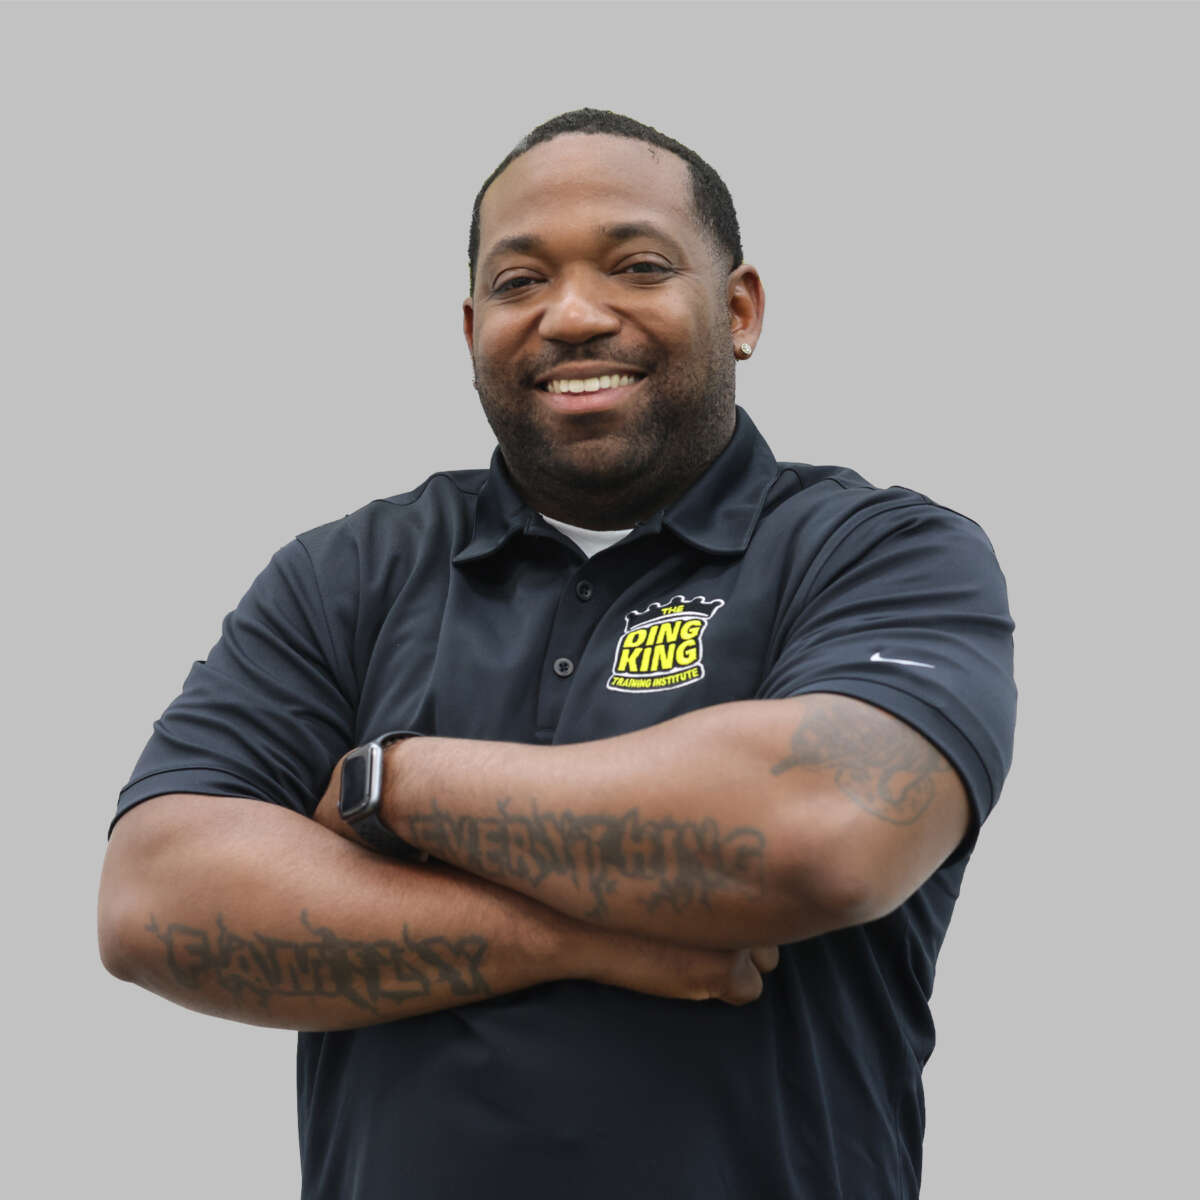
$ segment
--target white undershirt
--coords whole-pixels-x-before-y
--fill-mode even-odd
[[[619,542],[630,533],[633,529],[611,530],[593,530],[575,526],[540,514],[546,522],[572,540],[585,554],[589,559],[597,553]]]

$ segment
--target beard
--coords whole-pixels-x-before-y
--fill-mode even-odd
[[[734,426],[735,361],[720,349],[726,340],[713,337],[707,358],[689,363],[648,363],[614,346],[579,346],[571,359],[561,355],[520,370],[495,368],[477,360],[474,384],[511,476],[527,503],[539,511],[585,527],[617,528],[648,517],[685,492],[727,445]],[[638,387],[641,394],[615,409],[557,419],[531,395],[531,379],[550,368],[586,359],[617,361],[647,372]]]

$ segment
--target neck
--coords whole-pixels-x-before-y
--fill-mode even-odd
[[[517,469],[505,458],[512,481],[524,501],[536,511],[569,524],[592,530],[610,530],[629,529],[663,510],[686,493],[724,449],[724,444],[702,463],[689,465],[690,469],[625,480],[601,479],[561,479],[540,471],[527,472]]]
[[[530,507],[543,514],[568,524],[591,530],[615,530],[630,529],[662,509],[676,497],[671,496],[658,503],[611,489],[594,497],[583,494],[577,489],[540,489],[536,495],[515,480],[520,493]]]

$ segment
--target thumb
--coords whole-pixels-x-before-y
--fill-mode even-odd
[[[763,990],[763,980],[749,949],[736,952],[730,975],[730,992],[727,999],[730,1004],[745,1004],[758,999]]]

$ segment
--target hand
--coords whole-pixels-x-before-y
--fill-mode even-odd
[[[778,946],[766,946],[728,951],[679,946],[630,934],[595,929],[595,941],[585,948],[584,976],[594,981],[667,998],[699,1000],[716,999],[732,1005],[742,1005],[758,999],[764,989],[763,977],[779,966]]]
[[[771,972],[779,965],[780,955],[778,946],[752,947],[749,952],[754,963],[758,970],[763,974]]]

